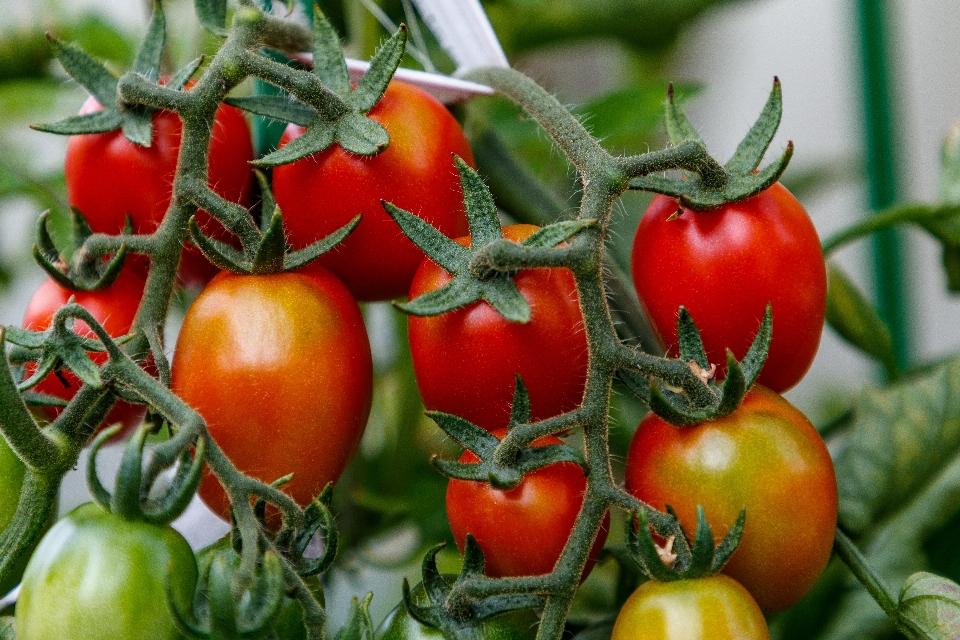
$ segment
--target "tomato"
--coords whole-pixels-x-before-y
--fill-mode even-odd
[[[4,439],[0,436],[0,532],[4,531],[11,523],[17,508],[26,469],[24,464],[10,448]],[[26,558],[11,569],[6,578],[0,582],[0,598],[14,588],[19,581],[26,564]]]
[[[103,133],[71,136],[68,141],[65,168],[65,178],[69,204],[82,212],[94,232],[115,234],[123,230],[127,213],[131,216],[135,233],[151,233],[157,228],[169,207],[180,144],[182,124],[177,114],[161,110],[152,114],[153,137],[151,147],[142,147],[127,140],[120,130]],[[216,114],[210,147],[209,184],[223,198],[247,207],[251,204],[252,174],[248,164],[253,158],[253,149],[247,122],[242,111],[222,104]],[[186,244],[178,275],[184,286],[201,287],[219,271],[191,244]],[[229,241],[232,237],[219,223],[204,212],[198,212],[197,219],[206,234]],[[91,96],[81,108],[80,115],[102,110],[102,106]]]
[[[76,303],[87,309],[112,337],[122,337],[130,332],[144,291],[145,278],[140,269],[125,267],[112,285],[102,290],[89,292],[68,290],[52,279],[47,279],[36,291],[28,304],[23,323],[24,328],[36,331],[44,331],[52,325],[53,315],[73,297]],[[75,395],[82,383],[73,373],[64,368],[58,377],[53,371],[35,387],[33,391],[69,400]],[[141,423],[146,411],[146,406],[118,401],[103,422],[104,426],[121,422],[126,430]],[[93,331],[83,322],[75,320],[74,331],[80,335],[94,337]],[[107,361],[106,353],[89,353],[92,360],[99,365]],[[45,410],[52,420],[61,412],[60,408],[46,406]],[[143,366],[152,373],[156,371],[151,359]],[[35,369],[35,365],[27,365],[25,375],[30,376]]]
[[[16,629],[19,640],[80,640],[109,638],[119,640],[173,640],[181,638],[168,607],[168,598],[173,598],[185,610],[191,609],[198,572],[193,553],[184,538],[170,527],[122,519],[91,502],[77,508],[53,527],[41,541],[26,569],[16,609]]]
[[[689,534],[696,529],[696,504],[702,505],[718,543],[737,519],[740,510],[746,508],[746,519],[740,545],[723,570],[748,589],[766,613],[782,610],[797,602],[815,583],[829,560],[834,539],[838,504],[837,485],[830,454],[819,435],[806,417],[778,394],[754,384],[738,410],[723,418],[683,429],[676,428],[651,413],[640,424],[631,443],[626,460],[625,487],[629,492],[660,510],[671,504]]]
[[[450,238],[469,232],[458,174],[451,156],[455,153],[473,166],[473,156],[465,136],[456,120],[437,100],[415,86],[394,80],[368,116],[386,129],[390,137],[389,147],[377,156],[365,157],[352,154],[335,145],[316,155],[273,169],[273,195],[282,211],[289,242],[298,250],[328,235],[362,212],[363,218],[357,229],[341,245],[320,258],[318,262],[341,278],[360,301],[383,300],[404,296],[424,255],[402,232],[381,206],[381,199],[420,216]],[[280,148],[302,134],[303,129],[291,123],[279,143]]]
[[[474,536],[484,553],[484,573],[492,577],[540,575],[551,572],[565,547],[583,503],[587,484],[582,469],[574,463],[562,462],[549,465],[526,475],[518,486],[504,492],[486,483],[453,479],[449,481],[446,498],[447,513],[454,538],[462,553],[467,532]],[[609,514],[607,514],[592,547],[581,578],[588,576],[601,553],[609,528]],[[534,447],[563,443],[558,437],[547,436],[533,442]],[[478,462],[478,457],[467,449],[460,458],[460,462]],[[499,439],[505,435],[506,430],[493,432]]]
[[[678,201],[658,195],[646,210],[635,235],[632,256],[632,274],[640,301],[663,346],[675,355],[677,338],[677,310],[682,304],[689,310],[701,333],[709,361],[723,366],[727,347],[740,359],[750,347],[768,303],[772,303],[773,339],[759,382],[779,393],[796,385],[809,368],[817,352],[824,321],[826,298],[826,271],[817,233],[805,209],[779,182],[755,197],[702,213],[684,209],[677,218]]]
[[[516,374],[521,375],[530,397],[532,420],[537,421],[575,409],[582,400],[588,364],[588,353],[582,317],[572,273],[565,269],[527,269],[517,273],[513,280],[531,308],[531,320],[526,324],[510,323],[484,300],[456,310],[432,317],[408,317],[409,340],[417,383],[426,408],[460,416],[489,431],[508,427]],[[410,299],[437,289],[453,279],[450,274],[430,260],[424,260],[411,285]],[[538,228],[531,225],[513,225],[503,229],[504,238],[518,242],[530,236]],[[469,245],[469,237],[456,239],[462,244]]]
[[[359,443],[371,407],[373,362],[360,308],[344,285],[330,273],[317,267],[309,272],[240,277],[224,271],[213,279],[188,310],[177,343],[172,365],[172,389],[205,418],[208,430],[233,463],[243,472],[268,483],[293,472],[295,478],[283,488],[301,505],[306,505],[330,482],[336,482]],[[230,505],[216,478],[206,475],[198,492],[210,508],[227,518]]]
[[[625,602],[614,624],[611,640],[768,640],[770,636],[762,613],[748,591],[733,579],[722,574],[704,578],[667,582],[649,581],[640,586]]]
[[[534,640],[537,631],[538,619],[533,610],[525,609],[503,613],[484,620],[482,635],[485,640]],[[441,640],[443,636],[440,630],[420,623],[410,615],[403,601],[387,615],[374,634],[377,640]],[[430,604],[422,583],[416,585],[410,592],[415,605],[425,606]]]

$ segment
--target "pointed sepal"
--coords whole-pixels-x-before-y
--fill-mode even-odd
[[[318,4],[314,3],[313,8],[314,21],[313,26],[314,41],[313,58],[313,66],[315,75],[320,79],[327,88],[342,96],[348,94],[351,90],[348,70],[339,37],[332,25],[321,10]]]
[[[349,105],[359,113],[367,113],[374,107],[383,95],[404,54],[407,36],[407,28],[402,24],[396,33],[392,36],[378,48],[370,62],[370,67],[347,98]]]
[[[197,17],[204,28],[213,35],[221,37],[225,37],[228,33],[226,27],[227,0],[195,0],[195,10]]]
[[[305,128],[310,127],[318,120],[317,112],[311,107],[288,96],[268,95],[258,95],[246,97],[226,98],[225,103],[253,114],[283,122],[292,123]]]
[[[329,147],[336,141],[336,127],[331,123],[315,118],[313,122],[303,134],[281,148],[253,162],[254,166],[261,168],[278,166],[291,163],[321,152]]]
[[[361,602],[356,596],[352,598],[347,621],[335,636],[335,640],[373,640],[374,636],[374,628],[369,609],[373,597],[373,593],[368,593]]]
[[[153,10],[146,35],[139,47],[131,70],[152,82],[156,82],[159,78],[159,74],[165,42],[166,32],[166,22],[161,0],[153,0]]]

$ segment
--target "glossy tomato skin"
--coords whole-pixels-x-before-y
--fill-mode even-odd
[[[694,212],[685,208],[677,218],[678,201],[664,196],[655,197],[642,218],[634,240],[632,256],[632,275],[641,302],[662,344],[672,354],[676,352],[678,307],[686,306],[700,330],[709,361],[723,366],[727,347],[740,359],[752,343],[768,302],[772,304],[773,339],[759,382],[780,393],[796,385],[811,365],[818,348],[824,320],[826,297],[826,271],[817,233],[805,209],[779,182],[759,195],[706,212]]]
[[[484,553],[484,573],[493,577],[540,575],[551,573],[565,547],[583,503],[587,482],[580,467],[573,463],[562,462],[549,465],[526,475],[518,486],[508,491],[499,490],[486,483],[453,479],[449,481],[446,499],[447,514],[456,544],[463,551],[467,533],[472,534]],[[598,559],[609,531],[609,514],[607,514],[590,551],[581,580],[587,577]],[[543,446],[563,443],[559,438],[548,436],[534,441],[533,446]],[[468,450],[460,457],[460,462],[473,463],[479,459]],[[504,437],[506,430],[493,432],[499,438]]]
[[[739,409],[727,417],[680,430],[649,413],[639,425],[626,457],[625,489],[660,510],[671,504],[688,532],[696,531],[696,505],[701,503],[718,543],[737,519],[740,510],[746,508],[746,519],[740,545],[723,570],[748,589],[766,614],[782,610],[796,603],[816,582],[829,560],[835,533],[838,500],[836,480],[830,454],[819,435],[806,417],[778,394],[754,384]]]
[[[40,285],[28,304],[23,323],[24,328],[35,331],[44,331],[52,325],[54,314],[73,297],[76,303],[88,310],[102,325],[111,336],[118,338],[129,333],[144,293],[145,277],[140,269],[125,267],[112,285],[102,290],[89,292],[68,290],[49,278]],[[34,391],[69,400],[77,393],[82,383],[72,372],[64,368],[59,376],[52,372],[35,387]],[[118,400],[103,422],[104,426],[120,422],[126,431],[139,424],[145,415],[146,406]],[[95,337],[92,331],[84,322],[76,321],[74,327],[75,332],[86,337]],[[99,365],[107,360],[106,353],[90,353],[91,359]],[[63,410],[55,407],[45,407],[45,412],[53,419]],[[149,372],[154,373],[156,368],[151,361],[144,365]],[[36,367],[31,365],[26,368],[26,375],[30,376]]]
[[[342,282],[321,268],[309,272],[239,277],[223,271],[208,284],[186,314],[172,362],[172,389],[205,418],[210,433],[234,464],[242,471],[268,483],[293,472],[295,478],[283,488],[301,505],[307,505],[329,482],[336,482],[360,441],[371,406],[372,384],[371,351],[358,305]],[[217,480],[208,473],[201,483],[199,494],[213,510],[228,519],[229,503]]]
[[[142,147],[127,140],[120,130],[103,133],[71,136],[68,140],[65,168],[66,185],[69,204],[82,212],[94,232],[118,233],[123,230],[127,213],[131,216],[135,233],[150,233],[158,227],[170,203],[182,128],[178,114],[158,110],[153,116],[153,139],[150,147]],[[209,184],[221,197],[245,207],[251,206],[252,174],[248,164],[254,157],[248,125],[242,111],[222,104],[216,114],[210,148]],[[177,276],[184,286],[201,287],[219,271],[205,259],[194,245],[186,244]],[[207,234],[225,241],[233,238],[219,223],[204,212],[198,212],[197,220]],[[102,106],[91,96],[79,112],[84,114],[102,110]]]
[[[482,636],[484,640],[533,640],[536,636],[539,621],[533,610],[525,609],[500,614],[483,621]],[[442,640],[443,636],[440,630],[422,624],[410,615],[402,600],[387,616],[377,629],[375,635],[376,640]],[[410,590],[413,601],[421,607],[429,604],[422,582]],[[453,577],[448,575],[448,581],[452,581]]]
[[[611,640],[769,640],[769,633],[763,614],[747,590],[733,579],[721,574],[705,578],[667,582],[649,581],[640,586],[626,601],[614,625]]]
[[[462,190],[451,154],[456,154],[473,166],[473,156],[465,136],[456,120],[436,99],[413,85],[393,80],[378,104],[367,115],[386,129],[390,137],[389,148],[372,158],[352,155],[336,144],[316,155],[274,169],[272,187],[282,213],[289,242],[299,249],[328,235],[362,213],[361,223],[343,243],[317,261],[344,281],[359,301],[394,299],[405,295],[424,254],[406,237],[381,206],[381,199],[422,217],[450,238],[468,233]],[[303,129],[291,123],[279,143],[280,148],[302,134]]]
[[[437,316],[408,318],[408,333],[415,375],[426,408],[460,416],[489,431],[507,428],[517,374],[521,375],[530,397],[532,420],[538,421],[575,409],[582,400],[588,364],[588,353],[582,317],[572,273],[565,269],[527,269],[517,273],[513,280],[531,308],[531,320],[526,324],[510,323],[484,300]],[[451,280],[450,274],[428,259],[422,263],[411,286],[410,299],[439,288]],[[503,229],[505,239],[520,242],[538,229],[531,225],[512,225]],[[469,245],[469,237],[456,239],[462,244]]]
[[[79,507],[55,525],[42,540],[26,569],[16,609],[16,630],[20,640],[90,640],[108,638],[119,640],[177,640],[181,637],[168,606],[168,597],[172,597],[185,609],[191,608],[197,577],[197,568],[192,550],[182,536],[170,527],[125,520],[106,511],[93,502]]]

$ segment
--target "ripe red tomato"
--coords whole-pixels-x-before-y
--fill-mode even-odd
[[[676,325],[678,308],[685,305],[699,327],[710,363],[725,364],[725,351],[729,347],[738,359],[746,355],[768,304],[772,304],[774,332],[767,360],[758,381],[779,393],[796,385],[811,365],[818,348],[824,320],[826,297],[826,271],[818,237],[810,218],[798,201],[778,182],[759,195],[706,212],[694,212],[685,208],[677,218],[678,201],[662,196],[655,197],[640,222],[633,244],[632,273],[638,296],[663,346],[675,354],[677,338]]]
[[[584,500],[586,481],[581,468],[574,463],[562,462],[549,465],[526,475],[518,487],[505,491],[496,489],[486,483],[453,479],[449,481],[446,498],[447,513],[454,538],[462,553],[468,532],[474,536],[484,553],[485,574],[492,577],[540,575],[551,572],[565,547]],[[595,565],[606,539],[609,527],[609,514],[607,514],[591,550],[581,578],[585,579]],[[533,446],[560,444],[561,440],[551,435],[534,441]],[[478,458],[467,449],[460,458],[460,462],[477,462]],[[505,429],[493,433],[500,439],[507,433]]]
[[[390,135],[390,147],[375,157],[354,156],[336,144],[316,155],[273,169],[273,192],[282,211],[289,242],[298,250],[328,235],[362,212],[363,218],[357,229],[340,245],[317,261],[342,279],[359,301],[384,300],[404,296],[424,255],[401,231],[381,206],[382,199],[423,218],[451,238],[469,233],[459,178],[451,154],[455,153],[473,166],[473,154],[458,123],[438,100],[414,86],[393,80],[378,104],[367,114],[384,127]],[[302,134],[303,129],[291,123],[280,141],[280,148]]]
[[[120,337],[129,334],[144,291],[145,279],[140,269],[126,267],[122,270],[113,284],[102,290],[90,292],[68,290],[49,278],[36,291],[28,304],[23,323],[24,328],[35,331],[44,331],[52,325],[53,315],[73,297],[76,303],[87,309],[112,337]],[[82,383],[71,371],[63,369],[59,377],[52,371],[32,390],[70,401],[77,392]],[[122,423],[126,431],[140,423],[146,412],[146,406],[118,401],[111,410],[102,424],[106,425]],[[75,321],[74,330],[77,334],[88,337],[94,337],[94,333],[85,322]],[[102,353],[89,353],[92,360],[99,365],[105,362],[108,355]],[[48,407],[44,409],[52,419],[60,414],[61,408]],[[36,370],[34,365],[27,365],[26,376],[30,376]],[[151,373],[156,372],[152,360],[144,366]]]
[[[741,509],[747,509],[742,541],[723,571],[745,586],[766,613],[782,610],[797,602],[815,583],[829,560],[834,538],[838,505],[837,484],[830,455],[820,436],[804,415],[779,395],[755,384],[737,411],[720,419],[680,430],[651,413],[640,424],[631,443],[626,460],[625,487],[629,492],[660,510],[670,504],[691,536],[696,527],[696,504],[702,505],[718,543],[734,523]]]
[[[705,578],[667,582],[649,581],[640,586],[625,602],[614,624],[611,640],[769,640],[769,632],[762,613],[748,591],[734,580],[724,575],[716,575]]]
[[[179,116],[172,112],[158,111],[153,114],[153,139],[150,147],[142,147],[127,140],[120,130],[103,133],[71,136],[68,141],[65,168],[65,178],[69,204],[82,212],[94,232],[119,233],[123,229],[127,213],[131,216],[135,233],[150,233],[158,227],[170,203],[182,128]],[[222,104],[217,111],[210,147],[209,185],[223,198],[247,207],[251,204],[252,174],[248,164],[254,157],[248,125],[242,111]],[[191,244],[186,244],[177,276],[184,286],[201,287],[219,271]],[[233,238],[219,223],[204,212],[198,212],[197,219],[206,234],[225,241]],[[102,110],[102,106],[91,96],[81,108],[80,115]]]
[[[205,418],[210,433],[238,469],[267,483],[293,472],[296,475],[283,489],[301,505],[307,505],[329,482],[336,481],[359,443],[371,407],[372,367],[370,347],[358,305],[344,285],[330,273],[316,267],[308,273],[291,273],[257,276],[238,276],[223,271],[210,282],[187,311],[172,362],[172,389]],[[229,503],[217,480],[208,473],[198,492],[211,509],[228,519]]]
[[[516,374],[521,375],[530,397],[532,420],[537,421],[575,409],[582,399],[588,364],[587,344],[573,276],[567,269],[527,269],[517,273],[513,280],[531,308],[531,318],[528,324],[510,323],[484,300],[441,315],[428,317],[408,317],[409,342],[418,386],[426,408],[460,416],[487,430],[505,429],[508,425]],[[452,279],[449,273],[427,258],[416,273],[410,292],[410,299],[441,287]],[[531,225],[513,225],[503,229],[505,238],[519,243],[538,229]],[[469,237],[457,238],[461,244],[469,245]]]

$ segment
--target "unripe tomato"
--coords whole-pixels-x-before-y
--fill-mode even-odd
[[[34,331],[43,331],[51,327],[55,313],[73,297],[76,303],[87,309],[112,337],[119,338],[130,332],[144,292],[145,279],[140,269],[124,267],[112,285],[102,290],[89,292],[68,290],[49,278],[38,288],[28,304],[23,323],[24,328]],[[72,372],[64,368],[59,376],[53,371],[32,390],[67,400],[72,399],[83,383]],[[103,422],[103,426],[122,422],[126,431],[140,423],[146,412],[145,405],[133,404],[118,400]],[[93,331],[83,322],[76,320],[73,328],[77,334],[87,337],[95,337]],[[101,364],[107,361],[106,353],[91,352],[90,356],[94,363]],[[63,409],[46,406],[45,410],[53,420]],[[151,359],[143,367],[155,374],[155,366]],[[37,369],[31,364],[24,369],[28,377]]]
[[[152,114],[153,137],[151,147],[142,147],[127,140],[120,130],[103,133],[71,136],[68,141],[65,168],[65,178],[69,204],[80,210],[94,232],[115,234],[122,232],[127,214],[131,215],[135,234],[150,233],[158,227],[170,203],[183,124],[177,114],[161,110]],[[248,163],[254,158],[248,125],[242,111],[222,104],[216,113],[210,146],[209,167],[209,183],[215,192],[225,199],[247,207],[251,204],[252,174]],[[219,271],[191,244],[186,244],[178,273],[181,284],[200,288]],[[198,212],[196,219],[206,234],[226,241],[233,238],[222,225],[204,212]],[[102,110],[102,106],[91,96],[81,108],[80,115]]]
[[[358,228],[340,245],[317,261],[343,280],[359,301],[386,300],[405,295],[424,254],[407,238],[381,206],[382,199],[423,218],[447,236],[454,237],[468,233],[462,190],[451,154],[456,154],[473,166],[473,156],[462,129],[446,108],[429,94],[412,85],[393,80],[377,105],[367,115],[386,129],[390,137],[389,147],[377,156],[365,157],[351,154],[336,144],[316,155],[274,169],[272,186],[276,200],[283,213],[288,240],[296,248],[302,248],[330,234],[359,214],[364,214]],[[291,123],[279,143],[281,147],[303,134],[303,129]]]
[[[11,524],[17,508],[24,479],[26,468],[24,464],[10,448],[4,439],[0,437],[0,534]],[[18,562],[3,581],[0,581],[0,598],[14,588],[19,581],[25,567],[27,558],[22,561]]]
[[[42,540],[26,569],[16,609],[16,629],[19,640],[103,640],[177,640],[182,637],[168,608],[168,598],[173,598],[182,609],[190,610],[197,578],[197,568],[192,550],[182,536],[170,527],[125,520],[91,502],[77,508],[53,527]]]
[[[614,625],[611,640],[769,640],[769,633],[763,614],[747,590],[733,579],[722,574],[704,578],[667,582],[649,581],[640,586],[626,601]]]
[[[482,301],[437,316],[408,318],[409,343],[418,386],[426,408],[460,416],[489,431],[508,427],[516,374],[520,375],[529,393],[533,422],[576,409],[583,397],[588,361],[586,338],[574,280],[570,271],[565,269],[525,269],[514,275],[514,282],[531,308],[531,319],[526,325],[505,320],[488,302]],[[422,263],[411,286],[410,299],[442,287],[453,278],[450,274],[428,259]],[[517,242],[524,240],[538,229],[532,225],[512,225],[503,229],[504,238]],[[456,242],[469,246],[470,237],[461,237]]]
[[[446,498],[447,513],[453,535],[459,549],[463,551],[467,533],[473,535],[484,554],[484,573],[491,577],[542,575],[552,571],[566,545],[583,503],[587,484],[581,468],[574,463],[559,462],[526,474],[518,486],[506,491],[497,489],[486,483],[453,479],[449,481]],[[609,514],[607,514],[591,548],[581,579],[587,577],[598,559],[606,539],[609,527]],[[559,438],[548,436],[533,442],[534,447],[563,443]],[[460,458],[460,462],[471,463],[479,461],[478,457],[468,450]],[[507,431],[493,432],[501,439]]]
[[[678,217],[678,201],[664,196],[655,197],[642,218],[633,243],[632,274],[639,298],[664,348],[675,355],[677,344],[677,311],[681,305],[687,308],[700,330],[709,362],[723,366],[728,347],[740,360],[751,346],[768,302],[772,305],[773,335],[768,356],[758,382],[780,393],[796,385],[811,365],[818,348],[824,320],[826,299],[826,270],[816,230],[803,206],[778,182],[765,191],[749,199],[701,213],[684,208]]]
[[[779,611],[794,604],[813,587],[830,558],[835,533],[838,504],[837,484],[830,455],[822,439],[807,418],[778,394],[754,384],[739,409],[726,417],[683,429],[672,426],[650,412],[638,426],[626,458],[625,489],[659,510],[672,505],[685,529],[692,535],[696,528],[696,504],[702,505],[717,542],[728,532],[743,508],[747,512],[740,544],[723,571],[746,587],[766,614]]]
[[[180,333],[172,364],[172,389],[205,419],[209,432],[239,470],[268,483],[288,474],[296,475],[283,489],[301,505],[306,505],[330,482],[336,482],[359,443],[371,406],[373,362],[360,308],[342,282],[328,272],[317,267],[309,272],[240,277],[224,271],[213,279],[189,308]],[[202,480],[198,495],[216,512],[228,519],[230,505],[218,481],[209,472]]]

